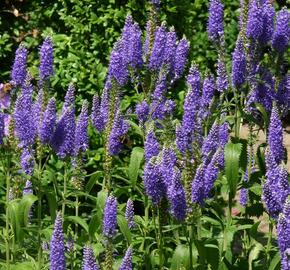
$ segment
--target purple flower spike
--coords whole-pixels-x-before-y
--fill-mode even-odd
[[[93,250],[89,245],[86,245],[83,250],[83,259],[82,270],[99,270],[99,269],[96,262]]]
[[[130,199],[128,199],[126,206],[125,217],[128,223],[128,225],[129,229],[133,229],[135,227],[134,216],[134,205],[132,200]]]
[[[218,40],[220,36],[224,34],[223,18],[224,14],[223,5],[220,0],[210,0],[209,7],[209,15],[207,28],[208,34],[210,40]]]
[[[281,267],[282,270],[286,270],[290,269],[290,248],[287,248],[284,253],[282,258],[281,265],[282,269]]]
[[[148,162],[149,162],[151,158],[158,155],[160,150],[160,146],[155,136],[153,131],[152,131],[148,133],[147,133],[144,146],[145,152],[145,161]]]
[[[182,121],[182,125],[185,130],[189,132],[193,132],[196,122],[196,114],[198,110],[200,103],[200,92],[201,84],[200,80],[201,80],[199,72],[196,67],[192,67],[190,70],[187,80],[187,83],[189,87],[189,90],[185,98],[184,103],[184,112]]]
[[[226,122],[225,122],[220,126],[219,131],[219,138],[220,146],[221,146],[223,150],[225,146],[229,140],[229,124]]]
[[[71,107],[74,108],[75,98],[75,90],[76,92],[74,85],[71,83],[69,86],[65,96],[64,102],[63,106],[62,111],[63,112],[69,108]]]
[[[208,198],[216,180],[218,176],[220,170],[219,169],[219,162],[221,153],[220,152],[216,152],[212,158],[212,159],[206,168],[204,174],[204,187],[203,185],[204,191],[204,199]]]
[[[160,167],[160,171],[162,175],[163,181],[167,188],[168,188],[172,181],[172,179],[174,168],[177,162],[177,158],[176,154],[172,148],[166,148],[163,150],[162,157],[162,162]]]
[[[164,95],[167,89],[167,75],[166,73],[162,73],[159,77],[154,90],[153,96],[153,100],[156,102],[160,103],[160,101],[164,100]],[[156,106],[153,106],[152,104],[153,111],[156,111]]]
[[[132,259],[133,251],[131,247],[129,247],[126,252],[121,264],[119,268],[119,270],[132,270],[133,268],[132,263]]]
[[[59,120],[57,124],[50,143],[52,147],[56,153],[60,158],[64,158],[67,156],[73,156],[74,154],[75,131],[75,118],[74,111],[72,108],[68,108],[63,114]]]
[[[92,112],[91,117],[92,123],[94,127],[95,127],[98,132],[102,132],[104,129],[105,125],[102,113],[101,112],[101,106],[99,97],[96,95],[94,95],[93,100]]]
[[[246,58],[243,44],[241,40],[239,39],[238,38],[236,45],[236,46],[232,55],[232,81],[234,86],[237,87],[241,86],[245,81],[246,79]]]
[[[117,219],[117,200],[114,196],[110,195],[107,199],[104,211],[103,224],[103,235],[107,237],[108,238],[112,238],[116,235]]]
[[[20,45],[16,51],[15,57],[12,69],[11,76],[12,81],[14,82],[16,86],[21,86],[25,81],[27,74],[27,60],[28,52],[26,48],[21,44]]]
[[[286,49],[288,45],[290,37],[290,28],[289,24],[290,18],[290,14],[286,7],[284,8],[278,12],[276,24],[276,28],[273,37],[272,44],[273,48],[277,50],[279,53],[283,53]]]
[[[24,149],[23,149],[20,160],[20,164],[22,169],[24,173],[28,175],[32,175],[33,174],[34,166],[34,159],[32,154],[30,150],[26,148]]]
[[[290,193],[290,189],[288,181],[288,174],[286,170],[282,166],[278,166],[273,169],[269,170],[266,175],[266,180],[263,186],[263,191],[262,198],[266,206],[266,208],[269,213],[273,218],[277,218],[278,214],[282,211],[283,206],[287,197]]]
[[[25,147],[33,144],[36,136],[37,127],[35,121],[33,113],[33,108],[32,95],[33,89],[31,84],[27,81],[22,87],[21,95],[17,98],[14,110],[15,131],[18,138],[20,142],[20,147]]]
[[[109,97],[109,89],[105,88],[103,91],[100,104],[100,111],[103,118],[104,126],[104,128],[108,120],[109,110],[109,102],[110,104]]]
[[[166,43],[164,51],[164,62],[167,66],[168,71],[171,72],[173,71],[175,60],[176,48],[177,36],[174,30],[174,28],[173,28],[167,33],[166,42]]]
[[[278,111],[276,108],[273,108],[271,113],[269,130],[268,139],[268,143],[272,154],[275,160],[278,164],[283,160],[284,156],[283,135],[283,131],[281,119],[280,119]]]
[[[258,7],[258,2],[257,4],[256,0],[252,0],[250,3],[249,8],[247,26],[247,37],[256,40],[261,36],[263,29],[263,22],[262,9]]]
[[[262,29],[262,33],[259,39],[259,42],[262,44],[267,44],[272,38],[274,30],[274,24],[275,10],[273,6],[270,2],[270,0],[266,0],[262,6],[262,20],[263,24]]]
[[[204,195],[203,195],[204,177],[204,170],[203,165],[200,165],[197,170],[193,181],[192,184],[192,188],[191,199],[193,203],[197,203],[201,205],[203,205]]]
[[[267,171],[271,171],[269,170],[276,168],[278,166],[277,162],[276,162],[274,157],[273,154],[272,154],[270,149],[267,149],[266,153],[265,154],[265,159],[266,167]]]
[[[196,103],[198,106],[199,102],[199,98],[201,94],[201,76],[199,71],[197,67],[198,66],[193,65],[190,69],[189,73],[187,77],[187,84],[190,88],[190,91],[194,93],[194,95],[196,98]]]
[[[220,92],[222,92],[228,89],[229,86],[228,77],[224,61],[222,60],[220,56],[219,55],[217,66],[217,78],[216,82],[217,86],[217,90]]]
[[[245,207],[247,205],[248,199],[248,190],[246,188],[242,188],[240,192],[240,204]]]
[[[160,202],[162,198],[166,196],[166,186],[164,183],[161,172],[160,168],[160,164],[156,163],[155,164],[150,161],[145,165],[144,172],[144,183],[146,194],[151,198],[154,205],[158,205]]]
[[[212,75],[208,76],[204,79],[202,95],[202,103],[204,106],[208,106],[211,102],[214,95],[215,87],[216,89],[215,82],[215,81]]]
[[[177,47],[176,52],[174,63],[174,66],[175,80],[180,78],[182,75],[184,71],[185,65],[187,60],[189,49],[189,43],[184,37],[179,43]]]
[[[58,214],[55,221],[54,228],[51,241],[50,244],[50,270],[64,270],[66,269],[65,250],[64,237],[62,225],[62,218],[60,213],[58,213]]]
[[[155,71],[159,70],[162,66],[164,58],[164,50],[166,45],[167,35],[165,26],[162,24],[161,26],[157,28],[155,35],[155,37],[152,51],[149,62],[149,66],[150,70]]]
[[[173,173],[171,177],[172,179],[167,191],[167,196],[171,206],[171,210],[170,210],[172,214],[178,221],[182,221],[185,219],[186,215],[186,211],[187,207],[186,202],[185,192],[181,182],[181,175],[180,170],[176,169],[171,172]]]
[[[88,130],[88,122],[89,118],[88,113],[88,102],[85,100],[83,103],[80,115],[79,116],[78,121],[76,126],[75,135],[75,153],[76,155],[80,153],[82,151],[86,151],[88,147],[89,143]]]
[[[132,27],[131,34],[130,45],[128,49],[129,51],[129,56],[130,66],[134,69],[142,67],[143,63],[142,54],[142,33],[140,28],[138,24],[136,23],[134,23]]]
[[[127,55],[124,53],[124,49],[123,49],[126,44],[123,43],[123,40],[119,40],[115,45],[111,53],[110,59],[109,70],[109,77],[113,77],[120,86],[124,86],[127,83],[128,79],[128,71],[127,69],[128,59],[126,59]]]
[[[289,263],[290,235],[290,217],[289,219],[290,213],[290,202],[288,198],[283,208],[283,211],[279,216],[277,227],[277,232],[278,244],[281,256],[282,266],[281,270],[288,270],[289,268]]]
[[[113,126],[109,139],[109,151],[110,155],[116,155],[122,150],[123,146],[123,145],[120,139],[123,136],[127,133],[129,129],[129,124],[121,117],[119,112],[118,112],[115,118]]]
[[[43,115],[43,118],[40,129],[39,134],[40,139],[42,144],[46,144],[49,143],[52,137],[56,122],[56,103],[55,98],[51,98],[48,103],[47,106],[47,107]]]
[[[218,125],[219,124],[214,124],[211,128],[209,133],[205,140],[204,141],[202,147],[202,159],[206,166],[210,159],[211,155],[216,152],[217,149],[219,144],[220,128]]]
[[[140,103],[136,105],[136,113],[138,118],[141,123],[143,123],[147,121],[148,120],[149,112],[150,108],[147,102],[145,100]]]
[[[53,46],[52,41],[50,37],[46,37],[40,49],[40,62],[39,71],[40,77],[44,82],[44,80],[48,80],[53,74],[54,73],[53,64]]]
[[[23,196],[24,196],[28,195],[33,194],[32,183],[31,181],[27,180],[25,184],[25,186],[23,190]]]

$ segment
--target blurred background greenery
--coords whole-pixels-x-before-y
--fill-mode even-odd
[[[91,95],[102,92],[110,52],[113,44],[120,35],[126,15],[130,12],[144,30],[146,22],[146,14],[148,10],[148,2],[144,0],[13,0],[1,0],[0,7],[0,81],[8,81],[10,76],[10,69],[12,65],[15,51],[22,41],[30,51],[29,64],[31,74],[37,77],[38,49],[44,36],[51,35],[54,41],[55,57],[55,69],[56,73],[52,80],[52,86],[59,96],[64,96],[64,91],[70,82],[74,82],[78,89],[78,100],[85,98],[91,99]],[[169,26],[174,26],[179,36],[185,35],[191,42],[190,61],[195,61],[203,69],[207,68],[214,73],[217,55],[216,50],[208,40],[206,30],[208,0],[162,0],[160,11],[161,20],[166,20]],[[224,0],[225,9],[226,39],[227,57],[229,58],[236,39],[238,28],[239,1]],[[278,5],[285,5],[285,1],[280,1]]]

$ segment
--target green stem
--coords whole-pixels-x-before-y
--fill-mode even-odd
[[[270,252],[270,251],[272,239],[273,233],[273,224],[271,219],[269,216],[269,233],[266,249],[266,255],[267,263],[267,267],[268,269],[271,261]]]
[[[159,269],[164,269],[164,259],[163,242],[163,237],[162,224],[161,219],[160,210],[158,207],[158,214],[158,242],[159,258]]]
[[[188,236],[189,242],[188,240],[189,248],[189,256],[190,254],[189,259],[190,261],[189,270],[193,270],[193,254],[192,250],[193,240],[193,228],[191,224],[189,227],[188,225]]]
[[[9,201],[10,183],[10,176],[9,172],[7,172],[6,177],[6,237],[5,241],[6,247],[6,268],[9,270],[10,268],[10,247],[9,230],[9,206],[8,208]]]
[[[104,173],[104,177],[103,182],[102,189],[107,189],[109,193],[111,189],[111,173],[112,161],[112,157],[109,152],[109,140],[111,132],[113,127],[116,111],[116,105],[118,102],[118,86],[117,84],[113,79],[112,84],[112,88],[110,92],[110,100],[109,109],[108,122],[106,126],[105,135],[105,142]]]
[[[62,211],[62,215],[64,218],[65,214],[66,201],[67,189],[67,167],[65,164],[64,169],[64,183],[63,190]]]
[[[145,219],[144,238],[144,249],[142,250],[145,250],[145,267],[147,270],[151,269],[150,268],[149,264],[150,260],[149,255],[147,251],[148,251],[147,244],[148,243],[147,236],[147,228],[149,228],[149,210],[150,206],[149,205],[148,198],[145,194],[144,196],[145,210],[145,215],[144,219]],[[148,263],[146,263],[147,261]]]
[[[42,158],[42,154],[41,150],[39,151],[38,164],[37,180],[38,186],[38,210],[37,214],[38,226],[38,269],[41,270],[42,266],[42,254],[41,239],[42,221],[42,216],[41,218],[42,210],[42,190],[41,185],[42,167],[41,162]]]

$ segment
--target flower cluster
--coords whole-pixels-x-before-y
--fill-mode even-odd
[[[92,247],[91,247],[88,245],[86,245],[83,250],[83,261],[82,270],[99,270],[98,266],[97,265],[96,261],[94,257],[94,253]]]
[[[59,212],[58,214],[55,221],[54,228],[50,244],[50,269],[53,270],[65,270],[66,268],[65,250],[64,237],[62,225],[62,218]]]
[[[110,195],[107,199],[104,211],[103,226],[103,235],[107,237],[108,238],[112,238],[114,237],[116,233],[117,219],[117,200],[114,196]]]
[[[289,263],[290,263],[289,259],[290,239],[290,218],[289,220],[290,212],[290,203],[289,199],[285,202],[282,213],[280,213],[277,226],[278,245],[279,247],[282,260],[281,267],[282,270],[286,270],[289,269]]]

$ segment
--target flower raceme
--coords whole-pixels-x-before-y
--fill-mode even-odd
[[[82,107],[81,112],[79,116],[77,124],[76,123],[75,137],[74,148],[75,146],[74,152],[75,150],[75,155],[77,155],[82,151],[86,151],[88,147],[89,142],[88,131],[88,123],[89,119],[88,110],[88,102],[86,101],[84,101]]]
[[[91,246],[87,245],[86,245],[83,250],[83,259],[82,270],[99,270],[95,259],[93,250]]]
[[[132,200],[130,199],[128,199],[126,206],[125,217],[128,223],[128,225],[129,229],[133,229],[135,227],[134,214],[134,205]]]
[[[121,264],[119,268],[119,270],[132,270],[133,268],[132,263],[132,259],[133,251],[131,247],[129,247],[126,252]]]
[[[53,74],[54,73],[53,64],[53,48],[52,41],[50,37],[46,37],[40,49],[40,59],[39,74],[42,81],[48,80]]]
[[[214,41],[218,41],[218,40],[224,33],[224,27],[223,23],[224,9],[223,5],[220,0],[210,0],[209,3],[209,15],[207,27],[207,30],[209,38],[210,39]]]
[[[14,111],[14,116],[13,114],[15,125],[15,129],[16,135],[20,143],[20,147],[26,147],[33,144],[35,140],[37,128],[36,124],[34,120],[33,107],[33,99],[32,101],[33,88],[28,79],[23,86],[22,84],[21,92],[16,101]]]
[[[273,48],[277,50],[279,53],[283,53],[286,49],[288,45],[290,37],[290,28],[289,24],[290,18],[290,14],[286,7],[279,11],[277,15],[276,26],[273,36],[272,43]]]
[[[104,212],[103,223],[103,235],[108,238],[111,239],[116,235],[117,219],[117,200],[113,195],[109,195],[106,201]]]
[[[283,131],[282,122],[279,115],[277,108],[273,108],[271,113],[269,129],[268,142],[271,152],[275,160],[278,164],[283,160],[284,156],[283,135]]]
[[[59,212],[55,220],[53,233],[52,236],[50,244],[50,270],[65,270],[66,268],[65,250],[64,237],[62,225],[62,218],[60,213]]]
[[[40,139],[42,144],[46,144],[50,143],[52,137],[56,122],[56,102],[55,98],[51,98],[48,103],[43,115],[43,119],[40,127],[39,134]]]
[[[21,44],[17,50],[16,49],[15,57],[13,65],[11,74],[11,78],[13,82],[16,86],[20,86],[25,82],[27,75],[27,62],[28,52],[26,48],[22,45]]]

